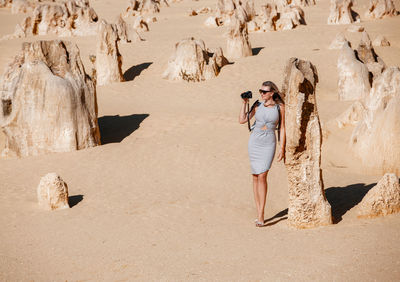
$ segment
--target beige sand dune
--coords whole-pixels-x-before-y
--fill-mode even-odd
[[[328,122],[347,109],[351,102],[338,102],[336,61],[340,51],[327,49],[339,31],[345,31],[349,25],[327,25],[329,0],[321,0],[314,6],[304,8],[307,25],[288,31],[249,34],[250,42],[257,55],[236,60],[223,68],[217,78],[199,83],[171,82],[161,78],[176,42],[192,36],[203,40],[209,49],[226,48],[225,27],[211,28],[203,26],[208,14],[189,17],[187,11],[205,6],[214,7],[215,0],[194,1],[184,0],[162,8],[157,16],[158,22],[150,24],[150,31],[140,33],[145,41],[120,45],[126,82],[97,87],[99,118],[103,145],[85,150],[8,160],[0,159],[0,281],[54,281],[209,280],[284,281],[288,280],[393,281],[400,279],[400,249],[399,244],[400,218],[399,214],[370,220],[358,219],[354,207],[383,174],[379,171],[365,171],[347,148],[352,128],[337,129]],[[284,64],[291,56],[311,61],[318,68],[317,102],[323,130],[330,130],[323,140],[322,163],[326,195],[331,204],[336,224],[328,227],[304,230],[293,230],[286,226],[287,190],[286,172],[283,164],[275,162],[269,174],[269,187],[266,211],[267,227],[254,228],[255,213],[247,152],[248,130],[237,122],[241,102],[238,94],[248,89],[256,93],[262,81],[271,80],[282,85]],[[354,6],[372,40],[382,33],[391,43],[391,47],[375,47],[376,52],[390,66],[400,66],[400,16],[378,20],[366,20],[363,16],[368,6],[368,0],[359,0]],[[57,172],[68,184],[72,209],[50,212],[41,210],[37,204],[36,189],[41,177],[50,172]],[[24,41],[56,38],[52,36],[41,36],[0,42],[0,73],[4,70]],[[102,19],[113,21],[124,10],[127,1],[91,0],[91,4]],[[86,69],[90,74],[89,54],[95,54],[95,36],[64,38],[78,44]],[[10,9],[0,9],[0,37],[11,33],[24,15],[11,15]],[[362,33],[345,32],[346,37],[356,48]],[[0,132],[0,148],[4,146],[4,135]],[[400,0],[395,0],[395,6],[400,10]],[[256,1],[257,8],[262,2]]]

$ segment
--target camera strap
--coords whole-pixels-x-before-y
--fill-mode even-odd
[[[259,105],[259,100],[256,100],[251,107],[251,109],[249,109],[249,105],[247,102],[247,118],[248,128],[250,132],[252,129],[252,127],[250,125],[250,114],[254,109],[255,107]]]

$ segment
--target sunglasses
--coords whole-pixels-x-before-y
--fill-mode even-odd
[[[265,94],[269,92],[274,92],[271,90],[265,90],[259,89],[260,94]]]

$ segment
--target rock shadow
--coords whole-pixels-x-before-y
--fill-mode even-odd
[[[69,196],[68,199],[68,203],[70,207],[71,208],[76,205],[83,200],[83,195],[75,195],[73,196]]]
[[[343,187],[332,187],[325,190],[325,194],[327,199],[331,206],[332,213],[334,225],[342,220],[342,216],[348,211],[361,202],[361,201],[370,189],[376,185],[376,183],[374,183],[367,185],[363,183],[357,183],[359,184],[354,184]]]
[[[266,47],[259,47],[255,48],[252,48],[252,55],[255,56],[259,54],[261,50],[265,48]]]
[[[128,136],[133,132],[139,128],[140,124],[143,120],[149,116],[149,114],[134,114],[127,116],[121,116],[117,115],[113,116],[104,116],[99,118],[98,121],[101,137],[101,143],[103,144],[114,143],[118,143]]]
[[[131,81],[136,77],[140,75],[142,71],[148,68],[153,62],[148,62],[133,66],[124,72],[123,76],[126,82],[127,81]]]

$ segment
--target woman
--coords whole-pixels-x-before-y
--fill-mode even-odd
[[[255,104],[248,115],[246,111],[246,107],[248,103],[248,99],[243,99],[243,103],[239,117],[239,124],[247,123],[248,116],[250,120],[254,115],[256,120],[251,133],[248,145],[248,149],[253,179],[253,189],[257,212],[256,226],[260,227],[264,226],[264,213],[267,191],[267,175],[275,154],[276,144],[275,130],[280,120],[280,145],[278,157],[278,161],[284,159],[285,153],[285,143],[286,139],[285,128],[285,108],[284,103],[280,96],[277,86],[271,81],[264,82],[259,90],[262,101]]]

